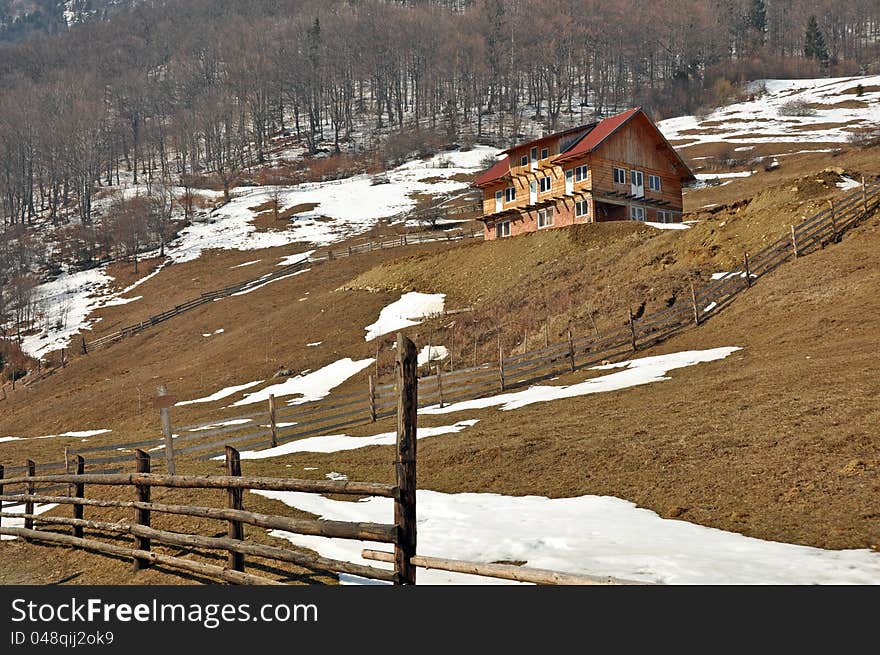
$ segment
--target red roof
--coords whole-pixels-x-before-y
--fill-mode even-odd
[[[487,170],[479,174],[475,179],[472,186],[481,186],[503,178],[506,174],[510,172],[510,158],[506,156]]]
[[[608,137],[615,132],[635,115],[642,110],[638,107],[608,118],[602,121],[584,137],[565,152],[560,154],[555,161],[559,162],[567,159],[590,153],[597,147]]]
[[[581,130],[585,131],[584,136],[555,158],[552,163],[558,163],[590,153],[598,147],[609,137],[635,116],[643,111],[637,107],[603,120],[595,124],[581,126],[550,135],[519,145],[503,152],[508,153],[517,148],[527,147],[535,143],[552,139]],[[487,170],[479,174],[473,182],[473,186],[480,187],[499,180],[510,172],[510,158],[506,156]],[[658,130],[665,142],[680,161],[688,175],[692,176],[687,166],[675,150]]]

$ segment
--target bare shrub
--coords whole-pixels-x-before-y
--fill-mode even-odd
[[[778,112],[780,116],[785,116],[804,117],[815,116],[817,112],[804,100],[800,99],[795,99],[783,103],[779,108]]]

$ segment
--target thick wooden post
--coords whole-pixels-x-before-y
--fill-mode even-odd
[[[348,256],[350,257],[352,253],[352,249],[350,245],[348,247]]]
[[[377,418],[376,401],[376,397],[373,376],[368,376],[369,390],[369,404],[370,418],[371,422],[376,422]]]
[[[441,366],[438,362],[436,369],[436,376],[438,392],[439,400],[439,407],[442,408],[444,407],[443,391],[442,384],[442,379]]]
[[[636,334],[633,315],[631,309],[628,309],[629,315],[628,319],[631,335],[631,342],[632,350],[635,351],[637,350]]]
[[[141,449],[135,450],[136,460],[136,469],[138,473],[150,473],[151,469],[150,460],[150,455]],[[151,518],[149,509],[145,509],[135,508],[135,523],[142,526],[150,527]],[[137,502],[149,503],[151,487],[148,485],[136,485],[135,488]],[[134,543],[134,548],[138,550],[150,551],[152,541],[148,538],[135,536]],[[138,571],[149,566],[149,561],[144,559],[133,558],[133,570]]]
[[[795,258],[799,257],[798,245],[797,240],[796,231],[794,225],[790,225],[791,231],[790,233],[793,251]]]
[[[76,475],[84,475],[84,458],[78,454],[75,458],[76,468]],[[74,485],[74,497],[80,499],[84,498],[84,484],[77,481]],[[82,520],[84,515],[84,505],[77,504],[73,506],[73,518]],[[83,538],[83,526],[74,526],[73,532],[75,537]]]
[[[240,456],[238,451],[229,445],[225,447],[225,472],[227,476],[241,476]],[[227,488],[227,505],[228,509],[243,510],[243,489],[237,488]],[[245,571],[244,554],[230,551],[228,557],[227,567],[236,571]],[[243,540],[244,536],[243,522],[231,520],[228,523],[227,535],[230,539]]]
[[[156,405],[160,411],[161,426],[163,431],[167,471],[169,475],[175,475],[176,471],[172,430],[170,416],[170,408],[174,403],[173,397],[168,394],[166,385],[158,386],[158,395],[156,399]]]
[[[503,393],[506,389],[504,368],[503,349],[499,338],[499,354],[498,359],[501,390]]]
[[[752,284],[750,266],[748,253],[744,253],[744,268],[746,283],[747,287],[750,288]]]
[[[830,207],[830,219],[831,225],[832,239],[835,243],[839,242],[839,237],[837,229],[836,220],[836,211],[834,201],[830,199],[829,203]]]
[[[35,462],[29,458],[26,462],[26,477],[32,477],[35,475]],[[30,498],[25,499],[25,514],[29,515],[33,515],[34,509],[34,501]],[[24,518],[24,528],[27,529],[32,530],[34,526],[33,518],[29,517]],[[25,493],[29,496],[34,495],[34,484],[31,482],[27,482]]]
[[[403,244],[404,246],[408,245],[407,239],[407,235],[405,232],[402,237]]]
[[[690,290],[694,317],[695,325],[699,326],[700,320],[699,312],[696,300],[695,290],[692,280],[690,283]]]
[[[88,351],[86,342],[84,337],[85,336],[81,337],[81,351],[83,355],[89,354],[88,353]]]
[[[397,576],[397,584],[415,585],[416,581],[416,568],[410,559],[416,555],[417,538],[416,527],[416,482],[418,385],[417,370],[417,351],[414,343],[399,332],[397,338],[396,384],[398,391],[397,422],[396,482],[398,489],[398,497],[395,501],[395,523],[397,527],[397,541],[395,545],[395,572]]]
[[[571,372],[574,372],[576,368],[575,365],[575,358],[572,331],[569,327],[568,332],[568,354],[570,365]]]
[[[272,447],[276,447],[278,445],[277,436],[276,413],[276,406],[274,394],[270,394],[268,399],[269,409],[269,418],[271,434],[271,443]]]
[[[61,367],[64,368],[66,367],[65,350],[63,347],[61,350]]]

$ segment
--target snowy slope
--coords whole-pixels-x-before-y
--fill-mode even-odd
[[[665,136],[678,147],[717,142],[743,143],[810,142],[846,142],[851,133],[848,129],[880,123],[880,90],[865,91],[859,98],[854,91],[859,84],[866,88],[880,87],[880,76],[791,80],[761,80],[751,83],[748,91],[756,95],[754,99],[719,108],[706,116],[684,116],[661,121],[658,126]],[[810,104],[815,114],[810,116],[784,116],[784,105],[793,101]],[[853,105],[852,101],[865,106],[835,106],[841,103]],[[766,86],[766,94],[761,93]]]

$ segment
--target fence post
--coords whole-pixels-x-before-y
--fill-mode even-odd
[[[277,438],[276,411],[275,394],[270,394],[268,399],[269,409],[269,418],[271,433],[271,444],[273,448],[278,445]]]
[[[441,364],[438,362],[436,369],[436,375],[438,391],[439,401],[439,407],[442,408],[444,407],[443,391],[442,386],[442,381]]]
[[[697,305],[695,293],[695,289],[692,280],[690,283],[690,289],[695,325],[699,326],[700,323],[699,312]]]
[[[136,463],[136,472],[149,474],[151,470],[150,455],[141,449],[135,449]],[[136,497],[136,502],[146,503],[150,502],[151,487],[148,485],[135,485]],[[151,519],[149,509],[135,508],[135,522],[139,525],[149,527]],[[135,536],[134,545],[134,549],[149,551],[151,547],[151,542],[149,538]],[[149,561],[145,559],[133,558],[133,571],[138,571],[149,566]]]
[[[64,347],[61,350],[61,367],[66,369],[65,351]]]
[[[407,235],[408,234],[404,233],[402,238],[403,240],[403,244],[404,246],[408,245],[407,236]]]
[[[628,320],[631,334],[631,344],[633,351],[637,350],[636,334],[633,315],[631,309],[628,310],[629,316]]]
[[[506,390],[505,379],[503,352],[502,346],[499,339],[499,367],[501,390],[503,392]]]
[[[748,253],[746,252],[744,255],[744,268],[746,280],[747,288],[750,288],[752,284],[750,266]]]
[[[371,422],[376,422],[377,418],[376,401],[375,389],[374,384],[374,380],[372,375],[368,376],[369,390],[369,404],[370,418]]]
[[[175,475],[176,470],[172,431],[170,416],[170,407],[174,405],[175,400],[174,397],[168,394],[166,385],[163,384],[158,387],[158,394],[154,404],[160,411],[161,424],[164,437],[165,453],[167,470],[169,475]]]
[[[89,354],[88,353],[88,351],[86,342],[84,336],[82,336],[81,339],[81,351],[83,355]]]
[[[0,463],[0,496],[2,496],[4,492],[4,487],[2,482],[4,477],[5,471],[5,467]],[[0,517],[0,525],[2,525],[2,517]],[[0,507],[2,507],[2,501],[0,501]]]
[[[864,175],[862,177],[862,190],[863,210],[866,217],[868,213],[867,195],[866,183]]]
[[[84,458],[80,455],[75,456],[76,468],[76,475],[84,475]],[[84,506],[76,503],[73,507],[73,518],[82,520],[84,516]],[[74,483],[74,497],[80,499],[84,498],[84,484],[80,482]],[[74,527],[74,537],[83,538],[83,527],[79,525]]]
[[[572,331],[569,327],[568,332],[568,354],[570,362],[570,367],[572,373],[576,370],[575,363],[575,358]]]
[[[839,242],[839,238],[836,223],[836,212],[834,202],[833,200],[829,200],[830,210],[831,229],[832,233],[832,239],[835,243]]]
[[[350,257],[352,253],[352,249],[350,245],[348,247],[348,256]]]
[[[225,446],[225,471],[227,476],[241,476],[240,454],[236,449],[230,446]],[[243,489],[228,487],[227,492],[227,505],[229,509],[242,510]],[[227,567],[236,571],[245,571],[244,554],[233,551],[229,551]],[[227,536],[232,539],[244,540],[244,530],[242,521],[229,520],[228,525]]]
[[[417,370],[417,351],[414,343],[399,332],[397,338],[396,382],[398,391],[397,422],[396,482],[398,489],[394,515],[397,532],[395,547],[395,569],[397,584],[412,585],[416,584],[416,569],[410,560],[416,553],[417,540],[416,525],[416,481],[418,385]]]
[[[34,522],[32,517],[34,510],[34,501],[30,497],[25,500],[25,514],[28,515],[24,520],[24,529],[32,530],[34,526]],[[26,477],[32,477],[35,475],[35,462],[29,458],[26,462]],[[33,482],[27,482],[25,492],[28,496],[32,496],[34,493],[34,486]]]
[[[790,225],[791,235],[791,240],[793,248],[794,256],[796,258],[799,256],[797,238],[795,229],[794,225]]]

